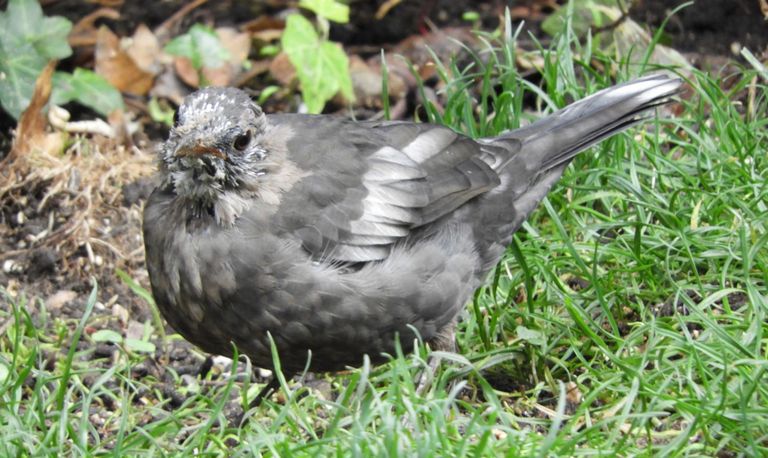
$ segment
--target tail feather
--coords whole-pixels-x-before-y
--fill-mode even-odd
[[[678,78],[672,78],[662,74],[654,74],[600,91],[576,102],[543,119],[494,139],[494,143],[512,139],[521,142],[521,150],[508,161],[499,165],[499,169],[503,169],[511,160],[522,159],[529,170],[535,169],[542,173],[567,163],[581,151],[649,117],[651,109],[669,102],[671,97],[678,93],[682,81]]]

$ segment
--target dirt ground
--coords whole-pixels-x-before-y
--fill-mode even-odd
[[[140,232],[142,203],[151,190],[155,147],[167,131],[143,117],[139,119],[143,126],[126,144],[94,143],[74,137],[69,138],[68,158],[30,158],[24,170],[9,169],[5,162],[0,176],[1,213],[0,218],[0,285],[13,297],[25,296],[29,301],[43,301],[53,318],[80,318],[91,285],[91,277],[97,280],[100,289],[99,302],[94,313],[102,318],[103,326],[121,331],[151,319],[150,307],[115,273],[118,268],[144,287],[148,287]],[[695,61],[722,62],[735,58],[734,51],[739,46],[748,46],[757,53],[764,52],[768,43],[768,25],[760,13],[758,0],[698,0],[694,6],[685,9],[670,20],[665,33],[665,43],[689,56]],[[484,1],[427,0],[423,2],[411,2],[379,22],[372,17],[373,8],[353,7],[351,24],[333,28],[331,37],[344,43],[346,47],[377,53],[381,46],[390,47],[404,39],[424,33],[431,24],[438,27],[462,25],[461,13],[471,8],[480,11],[483,28],[497,27],[498,14],[508,2]],[[219,24],[234,23],[234,18],[257,14],[280,14],[285,2],[234,2],[211,2],[185,19],[190,23],[210,19]],[[159,24],[179,7],[179,2],[155,2],[153,8],[140,8],[142,2],[125,2],[120,19],[105,21],[119,34],[133,30],[138,23]],[[636,20],[656,28],[680,0],[640,0],[629,15]],[[67,16],[74,21],[95,7],[88,1],[44,1],[46,14]],[[182,373],[200,371],[202,358],[189,352],[188,344],[179,343],[170,353],[173,365]],[[528,27],[535,32],[539,31],[538,24],[552,10],[539,0],[510,2],[519,8],[529,7]],[[0,156],[5,156],[10,149],[14,121],[4,113],[0,115]],[[97,359],[112,350],[107,346],[94,352]],[[136,371],[154,371],[152,360]],[[63,66],[77,65],[77,54]]]

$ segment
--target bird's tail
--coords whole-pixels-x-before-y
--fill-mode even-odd
[[[514,139],[521,143],[520,153],[513,156],[510,160],[521,159],[528,166],[542,173],[568,163],[577,154],[587,148],[651,116],[650,109],[669,102],[670,97],[678,93],[682,80],[661,74],[653,74],[619,85],[605,89],[576,102],[561,110],[528,126],[497,137],[494,142]],[[508,164],[499,164],[498,169],[503,169]]]

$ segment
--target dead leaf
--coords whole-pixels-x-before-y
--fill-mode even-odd
[[[757,0],[759,1],[759,5],[761,12],[766,20],[768,20],[768,0]]]
[[[380,58],[367,61],[363,61],[357,54],[350,56],[350,75],[355,96],[355,105],[360,106],[381,108],[382,84],[382,70]],[[397,100],[403,97],[407,90],[406,84],[398,74],[388,71],[388,92],[390,97]]]
[[[16,131],[15,139],[11,150],[4,160],[2,164],[10,164],[36,150],[54,151],[50,148],[58,148],[64,143],[59,134],[46,134],[45,130],[47,123],[44,109],[50,98],[52,86],[52,76],[58,61],[50,61],[43,70],[36,80],[32,97],[28,106],[21,116]]]
[[[393,49],[393,53],[402,55],[415,65],[422,79],[427,79],[435,75],[435,70],[433,53],[442,61],[448,61],[453,57],[463,55],[466,51],[466,47],[473,49],[478,42],[477,38],[469,27],[447,27],[422,35],[414,35],[403,40]]]
[[[270,73],[282,86],[289,86],[296,79],[296,72],[295,68],[285,52],[281,52],[271,61],[269,68]]]
[[[384,18],[389,12],[392,9],[398,5],[403,1],[401,0],[387,0],[380,5],[376,12],[374,16],[376,20],[380,20]]]
[[[59,309],[65,305],[65,304],[74,300],[77,298],[77,292],[70,290],[60,290],[55,293],[49,297],[45,301],[45,306],[47,310],[55,310]]]
[[[266,15],[262,15],[257,18],[246,23],[241,26],[241,30],[250,33],[253,38],[261,41],[267,43],[277,40],[281,37],[285,26],[285,21]]]
[[[207,2],[209,0],[195,0],[185,4],[175,13],[154,30],[154,34],[163,42],[169,40],[171,36],[171,31],[180,23],[182,19],[192,11]]]
[[[141,69],[127,52],[123,49],[119,38],[104,25],[98,30],[95,51],[95,71],[102,76],[119,91],[136,95],[146,95],[152,87],[155,75]]]
[[[151,30],[144,24],[140,24],[135,31],[126,50],[136,65],[144,71],[155,75],[159,73],[160,65],[160,59],[162,55],[162,49],[157,38]]]
[[[120,18],[120,12],[111,8],[99,8],[80,19],[73,27],[69,35],[68,40],[71,47],[88,46],[94,46],[96,43],[98,30],[95,23],[98,19],[105,18],[116,20]]]
[[[155,84],[150,93],[151,96],[161,98],[168,99],[177,105],[180,105],[184,97],[188,92],[180,80],[180,76],[172,68],[166,68],[156,79]]]
[[[583,399],[583,395],[578,386],[574,381],[570,381],[565,384],[566,392],[566,399],[574,408],[580,405]]]
[[[250,51],[251,39],[249,33],[239,32],[233,28],[225,27],[215,29],[223,47],[228,51],[230,57],[225,64],[217,68],[203,68],[203,74],[210,85],[215,86],[227,86],[231,84],[237,74],[241,72]]]
[[[250,51],[251,39],[249,33],[239,32],[232,28],[222,27],[215,30],[222,46],[228,51],[229,58],[222,66],[214,68],[204,67],[202,73],[208,85],[213,86],[230,86],[242,69]],[[198,71],[194,67],[189,58],[178,56],[174,60],[174,68],[183,82],[192,87],[200,87],[200,80]]]
[[[173,58],[173,66],[176,73],[181,80],[186,84],[197,89],[200,85],[200,80],[198,72],[193,65],[189,58],[178,56]]]
[[[260,59],[262,60],[252,61],[249,68],[244,72],[243,72],[232,82],[232,86],[236,87],[240,87],[244,85],[251,79],[261,74],[269,71],[271,61],[268,59]]]
[[[243,32],[239,32],[235,29],[230,27],[221,27],[216,29],[216,32],[222,44],[230,54],[229,63],[234,65],[241,66],[247,60],[251,44],[251,39],[248,33]]]

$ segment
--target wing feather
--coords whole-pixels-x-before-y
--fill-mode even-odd
[[[489,144],[481,144],[442,126],[393,122],[357,123],[335,119],[293,115],[289,122],[294,129],[304,122],[320,133],[319,142],[309,145],[297,141],[287,146],[298,167],[311,172],[298,185],[303,188],[291,195],[296,201],[287,207],[295,206],[304,210],[278,215],[284,218],[279,222],[299,238],[305,248],[317,259],[335,262],[366,262],[386,259],[393,245],[407,238],[414,229],[448,214],[469,200],[497,186],[500,180],[492,166],[499,161],[498,155],[511,153]],[[284,115],[272,118],[276,121],[287,119]],[[327,156],[322,160],[317,158],[318,153]]]

